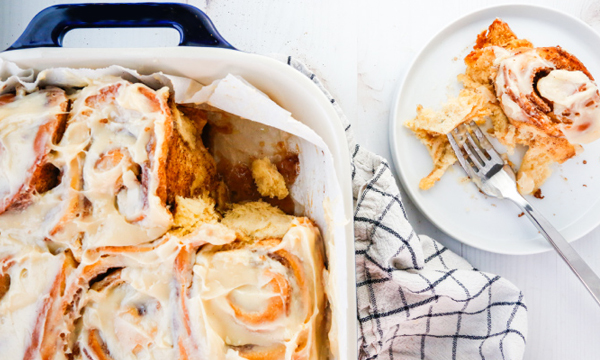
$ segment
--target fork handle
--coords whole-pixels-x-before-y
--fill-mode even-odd
[[[543,215],[539,212],[524,198],[519,193],[509,197],[516,205],[520,207],[527,216],[540,232],[550,243],[579,279],[594,298],[599,305],[600,303],[600,277],[596,274],[576,251]]]

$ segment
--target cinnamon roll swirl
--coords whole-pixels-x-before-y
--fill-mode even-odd
[[[599,107],[600,95],[591,75],[579,60],[559,47],[523,50],[500,61],[495,83],[497,96],[504,112],[515,127],[525,128],[534,135],[566,138],[571,144],[587,143],[600,137],[600,111]]]
[[[95,249],[88,258],[94,262],[80,265],[68,285],[63,298],[64,313],[59,328],[63,342],[56,345],[63,355],[76,359],[172,359],[179,358],[178,348],[173,345],[176,338],[173,326],[175,313],[173,263],[180,245],[179,239],[172,237],[166,237],[151,245],[124,247],[108,247]]]
[[[185,318],[194,334],[201,335],[200,346],[205,348],[210,359],[319,359],[327,356],[325,310],[326,302],[323,288],[324,264],[323,244],[317,228],[307,218],[296,218],[282,239],[272,238],[251,243],[237,242],[221,246],[208,245],[201,249],[196,256],[191,277],[184,278],[191,283],[181,287],[189,299],[189,316]]]
[[[518,175],[518,184],[521,191],[527,193],[534,191],[541,185],[550,172],[549,165],[553,162],[562,163],[583,150],[579,144],[589,143],[600,137],[600,95],[591,75],[579,60],[559,47],[523,50],[500,61],[495,83],[497,96],[505,114],[518,133],[518,142],[529,146]]]
[[[156,266],[144,269],[131,265],[123,268],[115,267],[101,271],[95,276],[103,278],[90,284],[89,289],[83,294],[78,308],[81,315],[74,328],[75,344],[71,346],[75,358],[92,359],[116,359],[139,358],[172,359],[177,358],[177,351],[173,344],[173,319],[171,297],[171,272],[168,266]]]
[[[80,263],[67,285],[62,301],[62,319],[56,326],[56,348],[61,350],[62,355],[77,359],[204,359],[204,349],[197,347],[190,347],[192,334],[186,330],[186,318],[185,298],[180,287],[182,274],[192,274],[184,265],[192,263],[182,261],[184,253],[191,254],[204,244],[222,245],[235,240],[235,233],[219,224],[203,224],[187,235],[179,236],[168,234],[153,243],[133,246],[108,246],[86,251],[85,263]]]

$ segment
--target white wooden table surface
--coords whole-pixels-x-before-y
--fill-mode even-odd
[[[320,76],[352,122],[357,139],[363,146],[384,156],[391,162],[388,134],[388,118],[392,99],[412,59],[425,42],[448,23],[469,12],[506,1],[476,0],[378,1],[334,0],[189,0],[184,2],[197,6],[208,14],[221,34],[238,49],[259,54],[284,53],[301,59]],[[424,218],[405,195],[404,199],[410,219],[418,232],[430,235],[464,257],[479,269],[504,276],[524,291],[529,310],[529,330],[525,359],[600,359],[600,310],[567,267],[554,252],[528,256],[508,256],[489,253],[464,245],[442,233]],[[168,46],[178,44],[178,34],[173,30],[94,30],[76,30],[65,37],[65,45],[99,47]],[[68,0],[0,0],[0,48],[5,49],[19,36],[31,18],[44,7],[60,3],[87,2]],[[579,17],[600,32],[600,1],[588,0],[522,1],[542,4]],[[596,272],[600,273],[600,228],[574,243],[574,247],[587,259]]]

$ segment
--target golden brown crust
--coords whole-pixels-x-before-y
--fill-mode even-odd
[[[557,69],[562,69],[570,71],[581,71],[592,80],[594,80],[591,74],[581,61],[573,55],[564,50],[559,46],[554,47],[546,47],[536,48],[538,55],[546,60],[550,61],[555,65]]]
[[[176,196],[189,197],[196,197],[206,192],[215,193],[217,189],[217,175],[215,162],[202,142],[201,136],[202,130],[207,121],[205,112],[190,106],[179,106],[172,108],[173,118],[169,127],[168,155],[165,167],[165,174],[164,183],[166,191],[165,200],[167,204],[174,205]],[[195,139],[195,143],[188,143],[184,135],[185,131],[192,132],[190,139]]]
[[[467,66],[465,74],[473,81],[480,85],[482,85],[493,91],[493,81],[496,69],[493,65],[496,56],[492,48],[494,46],[502,47],[508,50],[512,50],[520,48],[533,48],[533,45],[528,41],[523,39],[519,39],[506,23],[499,19],[495,19],[488,29],[478,34],[477,39],[472,51],[465,57],[464,61]]]
[[[208,122],[206,111],[194,105],[190,104],[177,104],[177,109],[193,123],[198,135],[201,135],[205,127]]]
[[[171,146],[170,144],[175,138],[175,133],[173,123],[173,111],[167,107],[164,111],[167,118],[164,127],[164,142],[157,144],[156,134],[152,133],[146,148],[148,155],[149,161],[142,164],[142,184],[146,199],[148,195],[148,189],[152,176],[152,169],[155,168],[158,183],[156,189],[156,195],[160,198],[162,206],[167,206],[168,187],[167,180],[167,176],[168,172],[167,168],[168,164],[167,157]],[[147,99],[148,97],[153,108],[163,109],[160,105],[160,100],[156,93],[147,91],[144,87],[139,87],[140,91]],[[167,156],[156,158],[157,151],[156,146],[162,146],[161,153]],[[166,104],[169,100],[169,93],[164,93],[162,101]]]
[[[496,57],[492,48],[494,46],[502,47],[507,50],[512,50],[522,48],[533,48],[533,46],[529,41],[522,39],[518,39],[516,35],[505,22],[499,19],[495,19],[488,29],[478,34],[477,39],[472,51],[465,57],[464,61],[467,66],[465,74],[473,81],[479,84],[487,87],[493,90],[493,80],[495,77],[495,70],[493,63]]]
[[[1,273],[3,274],[0,274],[0,301],[1,301],[8,291],[10,287],[11,281],[10,275],[5,273]]]
[[[530,48],[534,46],[528,41],[524,39],[519,39],[516,35],[510,28],[508,24],[497,18],[493,22],[489,27],[477,36],[476,43],[473,48],[475,50],[479,50],[491,46],[499,46],[510,50],[525,47]]]

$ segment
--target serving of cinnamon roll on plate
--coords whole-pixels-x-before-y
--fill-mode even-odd
[[[3,202],[0,211],[0,351],[2,359],[312,359],[329,359],[330,312],[326,290],[327,264],[324,241],[314,221],[302,216],[302,207],[292,199],[292,186],[301,169],[298,158],[299,148],[288,133],[198,104],[175,104],[173,91],[167,86],[156,88],[112,75],[87,80],[87,86],[62,89],[51,87],[26,94],[23,89],[0,97],[0,166],[5,171],[0,181]]]
[[[481,125],[489,121],[489,134],[493,136],[511,152],[518,144],[527,147],[517,172],[517,183],[519,191],[523,194],[539,193],[540,187],[551,174],[552,163],[562,163],[583,151],[581,144],[586,144],[600,138],[600,94],[593,77],[581,61],[561,47],[536,47],[527,40],[518,38],[506,23],[497,18],[486,30],[479,34],[472,51],[465,57],[466,71],[457,77],[464,87],[458,98],[450,99],[442,111],[418,108],[417,117],[406,123],[428,147],[434,163],[435,170],[420,182],[421,189],[430,188],[456,159],[444,135],[461,123],[473,120]],[[448,106],[463,110],[449,112]],[[441,122],[445,124],[442,130],[435,127]]]

